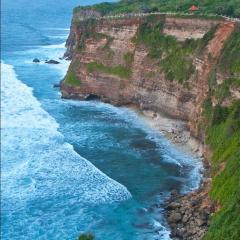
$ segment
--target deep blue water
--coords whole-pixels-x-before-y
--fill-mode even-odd
[[[2,0],[1,69],[2,81],[1,85],[2,141],[1,166],[2,204],[1,233],[2,239],[32,239],[76,239],[81,232],[93,232],[97,240],[118,240],[169,239],[169,233],[160,208],[156,208],[154,204],[162,202],[172,189],[187,191],[197,187],[200,177],[198,172],[201,167],[200,161],[189,154],[180,150],[161,135],[153,130],[134,113],[126,108],[117,108],[110,105],[97,102],[80,102],[61,99],[58,89],[52,86],[63,78],[69,63],[63,59],[59,65],[35,64],[31,60],[37,56],[41,61],[52,58],[58,60],[64,53],[64,43],[69,32],[73,6],[95,3],[101,1],[31,0]]]

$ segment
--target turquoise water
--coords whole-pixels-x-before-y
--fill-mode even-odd
[[[93,3],[93,1],[65,1],[61,0],[37,1],[21,0],[17,1],[5,0],[2,4],[2,44],[1,89],[2,141],[1,166],[2,204],[1,233],[2,239],[76,239],[81,232],[92,231],[97,239],[116,240],[169,239],[169,231],[162,214],[162,209],[158,206],[172,189],[188,191],[197,187],[200,179],[201,162],[188,153],[184,152],[173,145],[160,134],[154,131],[133,112],[126,108],[117,108],[107,104],[96,102],[80,102],[61,99],[59,92],[53,85],[63,78],[69,63],[61,59],[59,65],[33,64],[32,59],[36,57],[41,60],[50,59],[58,59],[65,52],[64,43],[68,35],[72,9],[75,5]]]

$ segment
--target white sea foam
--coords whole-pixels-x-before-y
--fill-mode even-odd
[[[70,62],[62,58],[64,54],[65,50],[65,42],[62,42],[64,43],[54,45],[40,46],[37,47],[33,49],[25,50],[27,51],[19,51],[15,53],[17,55],[21,57],[21,62],[22,60],[25,64],[38,65],[44,65],[48,68],[56,69],[61,75],[63,78],[66,73]],[[54,59],[60,62],[60,64],[46,64],[45,61],[50,59]],[[32,59],[37,58],[40,60],[40,63],[34,63]],[[16,63],[13,63],[17,65],[19,64],[19,63],[16,59]]]
[[[62,39],[66,40],[68,36],[69,35],[50,35],[47,37],[54,39]]]
[[[42,48],[51,48],[56,50],[57,49],[64,49],[65,47],[65,41],[64,43],[58,44],[54,44],[50,45],[42,46]]]
[[[127,189],[117,182],[111,179],[86,160],[78,155],[70,144],[64,142],[63,136],[57,131],[58,125],[54,119],[46,112],[42,109],[40,103],[33,97],[31,89],[17,79],[17,77],[12,66],[1,63],[1,73],[2,77],[1,88],[1,95],[2,107],[1,111],[2,119],[2,183],[3,191],[2,195],[5,201],[20,205],[37,198],[47,201],[52,205],[57,198],[63,196],[61,199],[63,205],[67,205],[70,200],[79,204],[87,202],[98,203],[125,200],[131,196]],[[16,203],[16,199],[22,200]]]
[[[48,30],[55,31],[53,30],[60,31],[70,31],[70,28],[41,28],[44,30]]]
[[[162,161],[177,165],[184,171],[187,178],[183,185],[182,190],[183,194],[185,192],[191,191],[199,187],[202,177],[201,171],[203,167],[202,159],[189,152],[185,151],[172,143],[162,135],[154,129],[151,128],[148,123],[141,119],[137,113],[125,107],[117,108],[109,104],[104,103],[100,102],[99,103],[93,102],[84,102],[72,100],[67,100],[65,104],[70,104],[74,106],[86,106],[90,109],[91,108],[98,109],[104,109],[105,113],[109,112],[114,119],[113,113],[116,117],[116,119],[124,119],[127,123],[131,124],[132,123],[134,127],[138,127],[143,130],[147,133],[147,138],[155,142],[161,152],[163,159]]]

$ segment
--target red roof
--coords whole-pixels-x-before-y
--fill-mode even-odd
[[[197,11],[199,8],[197,6],[193,5],[188,9],[191,11]]]

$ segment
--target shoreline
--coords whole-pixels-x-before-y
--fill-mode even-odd
[[[202,240],[209,227],[211,216],[220,208],[216,204],[212,202],[208,194],[211,187],[212,178],[210,178],[210,170],[211,166],[210,164],[211,150],[205,145],[191,135],[187,125],[187,121],[172,118],[161,113],[159,113],[149,110],[143,110],[134,104],[119,105],[135,112],[138,116],[140,118],[154,130],[163,134],[171,143],[196,157],[202,164],[202,170],[198,171],[201,176],[201,180],[197,188],[183,193],[179,192],[174,189],[171,192],[170,196],[161,203],[156,203],[156,206],[162,207],[164,216],[167,224],[166,227],[169,229],[171,240]]]
[[[170,118],[163,114],[154,112],[150,110],[139,110],[135,108],[131,108],[138,113],[140,117],[146,121],[153,129],[160,132],[166,137],[174,144],[180,147],[198,157],[203,158],[204,152],[204,146],[195,138],[190,135],[190,131],[187,128],[187,122],[182,120]]]
[[[203,177],[202,181],[203,183],[205,178],[209,179],[210,175],[210,171],[211,165],[210,161],[211,155],[211,150],[197,139],[193,137],[188,129],[187,125],[187,121],[172,118],[164,114],[155,112],[151,110],[142,110],[138,107],[134,105],[125,106],[137,113],[139,117],[145,121],[151,128],[161,133],[169,140],[175,145],[180,148],[198,158],[202,161],[203,169],[202,173]]]
[[[210,163],[208,159],[209,157],[207,151],[206,146],[197,139],[192,136],[187,126],[187,121],[182,120],[170,117],[162,113],[151,111],[153,110],[141,110],[138,106],[132,105],[125,106],[132,110],[144,121],[153,129],[159,132],[168,139],[172,143],[178,147],[198,158],[202,160],[204,171],[210,167]]]
[[[203,174],[200,182],[198,188],[192,191],[183,194],[179,193],[175,190],[172,191],[170,197],[165,200],[163,204],[160,205],[164,208],[164,213],[170,232],[170,236],[172,240],[178,240],[182,239],[187,240],[201,240],[207,231],[212,214],[216,212],[218,208],[210,199],[208,195],[211,185],[212,180],[209,176],[210,164],[209,159],[211,154],[209,149],[203,144],[195,138],[191,136],[190,132],[187,127],[187,122],[178,119],[174,119],[159,113],[149,110],[140,110],[137,106],[129,105],[128,107],[139,115],[149,126],[163,134],[168,139],[177,146],[199,158],[202,161],[203,169],[199,174]]]

